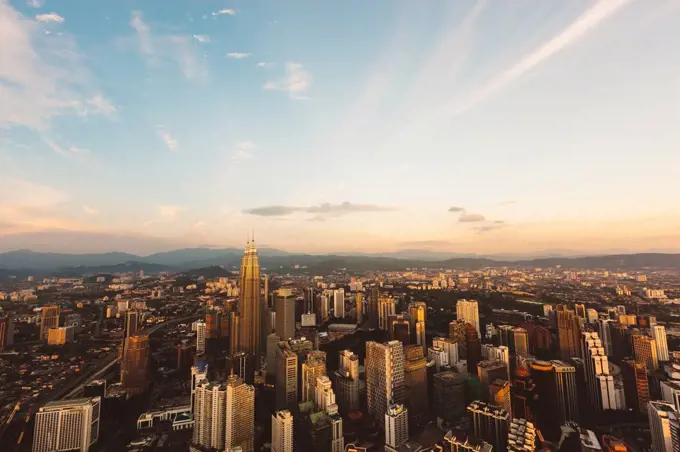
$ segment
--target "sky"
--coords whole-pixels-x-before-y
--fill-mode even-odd
[[[680,251],[680,0],[465,1],[461,0],[347,0],[340,2],[257,0],[0,0],[0,251],[20,249],[66,252],[126,251],[141,254],[190,246],[242,246],[253,230],[260,245],[311,253],[416,249],[484,254]]]

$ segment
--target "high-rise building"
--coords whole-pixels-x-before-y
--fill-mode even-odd
[[[313,399],[316,410],[321,411],[327,411],[329,407],[336,404],[335,393],[332,388],[332,382],[327,376],[323,375],[318,377],[314,387],[314,395]]]
[[[510,356],[509,351],[507,346],[494,346],[487,344],[483,344],[481,348],[481,355],[484,360],[498,361],[505,363],[507,374],[504,379],[508,380],[510,377]]]
[[[587,322],[592,324],[597,323],[598,319],[598,314],[597,310],[593,309],[587,309],[586,314]]]
[[[560,426],[570,421],[578,422],[578,400],[576,386],[576,368],[561,361],[546,361],[536,360],[530,364],[531,378],[535,385],[536,400],[534,406],[534,417],[540,430],[550,437],[559,436]]]
[[[283,410],[277,411],[272,415],[272,435],[271,452],[293,452],[294,448],[293,437],[294,439],[293,426],[293,416],[289,410]]]
[[[149,350],[148,335],[138,332],[126,339],[125,348],[121,365],[121,383],[127,394],[132,395],[136,395],[145,392],[148,387],[149,381],[148,371],[150,354]]]
[[[322,323],[328,320],[330,316],[330,303],[328,294],[323,293],[320,298],[320,305],[319,309],[320,313],[320,319],[321,323]]]
[[[326,359],[326,353],[318,350],[308,353],[306,360],[301,366],[302,380],[302,387],[301,402],[305,402],[314,400],[315,389],[318,378],[327,374]]]
[[[481,358],[481,346],[479,336],[473,325],[469,324],[466,324],[466,329],[465,333],[466,337],[467,365],[468,372],[477,374],[477,365]]]
[[[670,360],[665,329],[665,327],[657,324],[650,327],[653,339],[655,340],[657,352],[657,357],[658,361],[662,361],[666,362]]]
[[[394,315],[396,310],[396,304],[394,299],[390,297],[381,297],[378,301],[378,327],[380,330],[387,331],[388,329],[388,320],[390,315]]]
[[[633,359],[622,361],[621,366],[625,394],[626,404],[627,408],[636,410],[641,413],[647,412],[647,406],[650,400],[646,366],[641,363],[636,363]],[[663,391],[663,381],[662,384],[662,393]]]
[[[569,421],[578,422],[579,418],[577,389],[576,382],[576,368],[573,366],[558,360],[551,361],[554,378],[555,390],[558,414],[561,425]]]
[[[424,355],[422,347],[415,345],[411,345],[404,348],[405,361],[404,368],[404,377],[406,393],[406,406],[408,410],[411,424],[417,426],[425,425],[429,413],[428,400],[427,361]]]
[[[676,380],[671,380],[669,381],[662,381],[660,384],[661,392],[663,401],[670,403],[674,405],[676,410],[680,410],[680,383]]]
[[[390,403],[403,404],[405,400],[404,369],[403,345],[397,341],[392,341],[385,343],[380,343],[369,341],[366,344],[365,372],[366,376],[366,388],[368,412],[381,426],[384,422],[384,415]]]
[[[581,357],[580,346],[580,323],[578,317],[574,312],[567,309],[565,305],[557,305],[557,312],[558,338],[560,352],[560,356],[563,361],[567,361],[573,357]]]
[[[190,404],[192,413],[194,412],[196,404],[196,392],[197,388],[203,381],[207,381],[208,375],[208,365],[203,361],[199,361],[196,365],[192,366],[191,371],[191,378],[190,382],[191,390],[191,395]]]
[[[680,442],[677,441],[678,437],[677,435],[679,427],[678,422],[678,414],[673,405],[659,401],[649,401],[648,415],[652,442],[652,450],[655,452],[675,452],[680,449]]]
[[[459,354],[459,344],[452,339],[448,338],[437,337],[433,339],[433,347],[442,349],[448,356],[448,362],[451,367],[453,367],[460,361]]]
[[[371,289],[371,294],[368,301],[368,309],[369,323],[371,327],[376,328],[378,327],[379,309],[379,300],[380,296],[379,291],[379,287],[376,283]]]
[[[515,327],[508,325],[498,325],[498,332],[499,344],[508,348],[510,351],[514,351],[515,347],[514,340],[514,333]]]
[[[333,292],[334,299],[333,307],[334,309],[334,317],[339,318],[345,318],[345,293],[343,288],[338,289]]]
[[[574,311],[577,316],[582,319],[586,319],[587,318],[585,305],[583,304],[576,303],[574,306]]]
[[[275,375],[276,373],[277,351],[279,346],[280,338],[276,333],[272,333],[267,336],[266,345],[266,366],[268,375]]]
[[[362,324],[363,324],[364,319],[363,310],[364,312],[363,303],[363,293],[361,292],[357,292],[355,296],[356,312],[356,316],[357,324],[361,325]]]
[[[226,410],[225,421],[226,425],[225,440],[227,450],[232,450],[236,447],[240,447],[243,452],[253,452],[254,448],[254,426],[255,418],[254,414],[255,398],[255,392],[254,387],[245,383],[237,375],[230,375],[226,383]]]
[[[582,344],[585,380],[586,380],[588,398],[591,406],[597,411],[612,409],[617,409],[617,406],[613,376],[609,374],[608,358],[605,353],[604,349],[596,332],[582,332],[583,343]]]
[[[241,341],[242,337],[241,332],[241,318],[238,312],[232,312],[230,316],[230,326],[229,349],[229,353],[233,355],[234,354],[238,353],[242,350]]]
[[[342,418],[338,413],[337,405],[334,404],[327,408],[327,412],[330,425],[331,433],[330,437],[331,441],[331,447],[330,452],[345,452],[343,430],[343,422]]]
[[[53,328],[57,328],[59,325],[60,305],[51,305],[49,306],[43,306],[41,312],[41,327],[40,336],[41,340],[48,340],[49,329]]]
[[[275,331],[277,335],[283,340],[291,339],[295,337],[295,298],[290,289],[279,289],[276,294],[275,301],[276,318]]]
[[[213,449],[224,450],[226,437],[226,413],[227,395],[226,384],[212,383],[207,380],[203,380],[196,385],[195,392],[195,401],[193,414],[194,418],[193,444],[209,449]]]
[[[478,363],[478,369],[477,373],[485,393],[488,394],[489,385],[496,379],[507,380],[508,376],[507,364],[501,361],[495,360],[483,360]]]
[[[140,312],[135,309],[132,309],[125,312],[125,338],[129,337],[133,335],[138,331],[141,321],[140,316]]]
[[[634,334],[632,338],[633,351],[636,362],[645,364],[650,371],[655,371],[658,367],[657,345],[655,340],[649,337],[638,334]]]
[[[384,416],[385,434],[385,450],[391,452],[396,452],[409,440],[409,434],[408,411],[402,404],[391,404],[387,409]]]
[[[425,353],[426,343],[426,327],[427,307],[424,302],[413,302],[409,304],[409,314],[411,325],[410,324],[411,338],[411,343],[421,346]]]
[[[465,415],[466,411],[465,400],[466,394],[467,376],[449,371],[434,374],[433,381],[433,387],[434,395],[433,399],[434,405],[434,414],[437,416],[438,424],[450,424],[458,420]]]
[[[410,345],[411,341],[410,320],[407,314],[394,314],[388,316],[388,324],[389,340],[397,340],[405,346]]]
[[[619,362],[626,357],[633,355],[632,346],[632,342],[629,337],[628,326],[617,322],[610,322],[609,327],[612,346],[613,357],[615,362]]]
[[[343,414],[359,409],[359,357],[349,350],[343,350],[340,353],[339,369],[334,372],[334,386],[336,390],[336,398],[339,409]]]
[[[5,349],[5,347],[13,345],[14,329],[14,323],[11,317],[8,316],[0,318],[0,351]]]
[[[75,327],[58,327],[56,328],[51,328],[48,333],[48,345],[63,345],[74,341]]]
[[[448,361],[449,355],[445,351],[438,347],[428,347],[428,353],[427,360],[434,362],[435,372],[442,372],[451,368]]]
[[[517,369],[512,384],[511,397],[512,395],[512,404],[511,402],[512,412],[514,417],[533,421],[535,406],[534,402],[536,395],[536,386],[531,378],[528,370],[522,363]]]
[[[225,374],[228,375],[232,373],[242,379],[246,384],[254,384],[255,366],[254,356],[251,353],[240,352],[233,355],[227,356],[225,360]]]
[[[440,449],[432,449],[436,451],[449,452],[488,452],[495,451],[492,445],[481,439],[470,436],[463,430],[459,430],[453,431],[449,430],[445,435],[442,441],[443,445]]]
[[[255,362],[259,363],[261,354],[260,345],[261,310],[260,293],[260,268],[257,250],[253,241],[247,242],[241,264],[239,294],[238,311],[240,318],[238,336],[239,334],[239,350],[248,353],[252,353],[255,357]]]
[[[99,440],[100,416],[101,398],[97,397],[49,402],[38,410],[35,416],[35,423],[34,438],[32,448],[33,452],[74,451],[86,452]]]
[[[474,436],[480,438],[489,443],[493,446],[494,450],[505,451],[507,446],[510,423],[509,414],[501,407],[487,403],[478,401],[474,401],[468,405],[467,410]]]
[[[277,349],[276,368],[276,403],[277,409],[294,409],[298,402],[298,355],[292,350],[287,342],[281,341]]]
[[[529,357],[529,347],[528,334],[526,329],[519,327],[514,329],[514,336],[515,352],[516,356],[521,357]]]
[[[507,452],[519,452],[536,451],[536,441],[537,433],[533,423],[521,418],[513,418],[511,422],[508,437]]]
[[[315,298],[314,287],[307,287],[304,291],[304,313],[314,313]]]
[[[512,420],[511,388],[511,384],[508,381],[500,379],[494,379],[489,386],[489,399],[492,403],[505,409],[509,414]]]
[[[449,323],[449,338],[458,344],[458,349],[459,359],[462,360],[467,358],[466,337],[466,325],[464,321],[454,320]]]
[[[481,334],[479,318],[478,301],[461,299],[457,301],[456,309],[457,315],[457,319],[465,322],[472,325],[479,336]]]
[[[207,329],[207,325],[205,321],[200,320],[195,323],[196,329],[196,353],[200,355],[205,353],[206,349]]]
[[[602,345],[605,350],[606,355],[613,358],[614,356],[612,340],[610,327],[611,319],[602,319],[597,321],[597,328],[599,336],[602,342]]]

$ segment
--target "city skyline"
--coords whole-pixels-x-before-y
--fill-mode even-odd
[[[677,1],[583,0],[560,4],[531,1],[518,5],[500,5],[487,1],[413,4],[404,1],[346,2],[327,6],[304,0],[285,7],[268,1],[203,3],[79,4],[46,1],[0,0],[0,35],[7,44],[0,51],[0,163],[5,181],[0,188],[0,252],[21,248],[58,252],[122,251],[144,254],[192,246],[240,246],[254,225],[268,246],[295,252],[375,252],[415,249],[484,254],[531,253],[564,250],[576,254],[680,250],[680,185],[672,170],[680,165],[678,119],[680,115],[680,64],[671,53],[680,41]]]

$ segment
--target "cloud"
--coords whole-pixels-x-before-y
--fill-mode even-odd
[[[101,114],[106,116],[110,116],[116,112],[117,108],[112,104],[110,100],[106,98],[100,93],[86,100],[87,105],[92,108],[86,110],[90,113],[97,114]]]
[[[496,220],[495,219],[494,224],[503,224],[506,222],[502,220]]]
[[[83,211],[89,215],[96,215],[100,212],[98,210],[89,206],[85,205],[82,206]]]
[[[253,152],[257,147],[255,144],[249,141],[244,141],[237,143],[234,151],[232,154],[232,160],[248,160],[253,158]]]
[[[309,221],[322,221],[329,216],[341,216],[354,213],[369,212],[376,212],[393,211],[393,208],[369,204],[353,204],[349,202],[344,202],[339,204],[324,203],[311,206],[291,206],[275,205],[256,208],[245,210],[244,213],[252,215],[276,217],[279,216],[286,216],[297,212],[304,213],[313,214]]]
[[[208,35],[201,35],[193,34],[193,38],[197,40],[198,42],[203,43],[208,43],[212,41]]]
[[[35,17],[38,22],[51,22],[62,23],[64,22],[64,18],[58,14],[53,12],[51,13],[35,15],[37,16]]]
[[[44,0],[27,0],[27,5],[34,8],[39,8],[43,6],[44,2]]]
[[[266,90],[275,90],[288,92],[293,99],[307,99],[309,98],[303,95],[311,85],[312,81],[312,77],[302,64],[293,62],[287,62],[285,65],[286,77],[277,81],[268,81],[262,88]]]
[[[463,207],[453,206],[448,209],[448,212],[452,212],[456,213],[463,212],[465,209]]]
[[[173,219],[177,218],[184,209],[183,207],[175,205],[162,205],[158,207],[158,209],[161,216],[166,219]]]
[[[88,150],[83,148],[79,148],[75,146],[71,146],[67,148],[62,147],[55,142],[49,139],[43,137],[43,141],[57,154],[63,157],[68,158],[76,158],[90,155],[92,153]]]
[[[256,65],[256,67],[261,68],[265,68],[274,66],[274,64],[273,63],[265,62],[258,62]]]
[[[165,143],[169,150],[174,151],[178,149],[179,143],[177,139],[173,138],[167,130],[162,126],[157,126],[157,131],[158,135],[163,141]]]
[[[544,61],[561,51],[577,42],[625,5],[632,0],[600,0],[591,7],[559,34],[523,57],[513,65],[481,88],[472,94],[470,98],[462,104],[453,104],[452,110],[449,106],[443,107],[443,111],[439,112],[436,117],[460,114],[472,108],[521,77]]]
[[[483,233],[488,232],[502,228],[505,226],[501,224],[497,224],[493,223],[495,224],[491,224],[474,228],[475,231],[479,234]]]
[[[234,16],[236,13],[237,12],[233,9],[222,9],[220,10],[212,13],[212,16],[227,15]]]
[[[186,79],[202,82],[208,78],[208,72],[204,60],[197,55],[195,48],[192,44],[192,40],[197,38],[188,35],[166,34],[153,34],[148,24],[144,22],[142,12],[133,10],[129,25],[134,29],[140,53],[147,57],[147,62],[153,66],[158,66],[168,62],[173,62],[179,67]]]
[[[248,57],[251,56],[251,53],[239,52],[232,52],[227,54],[227,57],[233,59],[243,59]]]
[[[517,200],[505,200],[507,201],[502,201],[495,204],[498,206],[504,206],[516,204],[520,201]]]
[[[476,222],[485,221],[485,217],[483,215],[479,214],[473,214],[463,213],[459,218],[459,222],[465,223],[472,222]]]

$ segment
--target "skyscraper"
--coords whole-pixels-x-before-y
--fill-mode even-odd
[[[514,329],[514,336],[515,352],[516,356],[521,357],[529,357],[529,351],[528,334],[526,329],[519,327]]]
[[[650,400],[646,366],[645,364],[635,362],[634,360],[630,359],[622,361],[621,366],[625,395],[627,408],[636,410],[641,413],[647,412],[647,406]]]
[[[510,424],[510,417],[506,410],[501,407],[488,403],[475,401],[468,405],[467,410],[474,436],[480,438],[489,443],[493,446],[494,450],[505,451],[506,449]]]
[[[368,413],[383,427],[385,413],[390,403],[403,404],[405,400],[404,369],[403,345],[397,341],[392,341],[385,343],[367,341],[366,346],[365,370],[366,376],[366,388]]]
[[[605,350],[606,355],[613,358],[614,356],[612,340],[610,327],[611,319],[602,319],[597,321],[597,327],[600,338],[602,342],[602,345]]]
[[[0,351],[4,349],[5,347],[13,345],[14,329],[14,324],[12,318],[8,316],[0,318]]]
[[[280,340],[280,339],[276,333],[272,333],[267,336],[266,345],[266,357],[267,375],[275,375],[276,373],[277,352]]]
[[[295,337],[295,299],[290,289],[279,289],[276,294],[275,299],[276,320],[275,333],[283,340],[287,340]]]
[[[374,328],[378,328],[378,319],[379,315],[378,312],[379,296],[379,286],[377,284],[371,287],[371,294],[368,301],[368,309],[369,323],[370,327]]]
[[[129,337],[133,335],[138,331],[140,322],[141,320],[139,311],[134,309],[126,311],[125,316],[125,338]]]
[[[662,361],[666,362],[670,360],[665,329],[665,327],[660,325],[652,325],[651,328],[651,332],[656,344],[657,352],[657,357],[658,361]]]
[[[253,452],[254,448],[254,418],[255,394],[254,387],[247,384],[237,376],[232,374],[227,380],[226,387],[226,413],[225,418],[226,424],[225,441],[227,450],[237,447],[241,447],[243,452]]]
[[[434,414],[437,416],[438,424],[451,424],[465,415],[466,410],[465,401],[468,376],[450,371],[443,372],[434,374],[433,381],[433,387],[434,395],[433,399],[434,405]]]
[[[361,292],[357,292],[355,296],[356,310],[356,316],[357,324],[361,325],[361,323],[362,325],[364,320],[363,311],[363,293]]]
[[[394,298],[389,297],[381,297],[378,301],[378,328],[384,331],[388,330],[388,320],[390,315],[394,315],[396,310],[396,306]]]
[[[534,451],[537,434],[533,423],[521,418],[513,418],[511,422],[508,438],[508,452],[519,452]]]
[[[477,370],[477,365],[481,358],[481,346],[478,332],[471,324],[467,323],[465,332],[467,355],[467,368],[470,373],[476,374]]]
[[[207,380],[203,380],[196,385],[195,392],[195,401],[193,414],[194,418],[193,444],[209,449],[212,448],[220,450],[224,450],[225,446],[226,428],[226,415],[227,393],[225,384],[212,383]]]
[[[515,347],[514,340],[514,333],[515,327],[508,325],[498,325],[498,333],[499,341],[500,345],[505,346],[511,351],[514,351]]]
[[[407,314],[394,314],[388,316],[388,322],[389,340],[398,340],[405,346],[410,345],[410,336],[411,338],[410,329],[410,320]]]
[[[384,420],[385,430],[385,451],[396,452],[408,441],[409,437],[408,411],[402,404],[391,404],[387,409]]]
[[[636,362],[645,364],[650,371],[655,371],[658,367],[658,361],[656,341],[649,337],[638,334],[634,334],[632,338],[633,351]]]
[[[458,344],[458,349],[459,359],[463,360],[467,358],[466,335],[466,326],[465,322],[458,320],[454,320],[449,323],[449,336],[452,340]]]
[[[191,371],[191,378],[190,382],[191,390],[191,398],[190,400],[191,410],[193,414],[195,409],[196,403],[196,391],[198,386],[205,380],[207,380],[208,366],[204,361],[199,361],[196,365],[192,366]]]
[[[301,402],[311,401],[314,400],[315,389],[318,377],[324,376],[327,374],[326,361],[326,353],[318,350],[308,353],[306,360],[301,366],[302,378],[302,387]]]
[[[531,378],[528,370],[523,364],[517,367],[515,376],[512,382],[512,389],[511,393],[512,399],[512,412],[514,417],[525,419],[530,421],[534,421],[534,412],[535,406],[534,402],[536,395],[536,386]]]
[[[503,378],[509,381],[510,375],[510,356],[509,351],[507,346],[493,346],[488,344],[484,344],[481,348],[481,355],[485,360],[498,361],[505,363],[507,375]]]
[[[504,362],[496,360],[483,360],[478,363],[478,368],[477,375],[479,376],[484,392],[488,395],[489,386],[495,379],[507,380],[508,374],[507,366]]]
[[[276,405],[277,409],[294,409],[298,402],[298,355],[292,351],[286,342],[282,340],[277,348],[276,369]]]
[[[578,406],[577,399],[578,401],[576,382],[576,370],[574,366],[568,364],[558,360],[554,360],[551,362],[554,375],[554,381],[557,406],[560,423],[563,424],[570,421],[578,422],[579,418]]]
[[[512,418],[511,387],[510,382],[502,379],[494,379],[489,385],[489,399],[492,403],[505,409],[509,414],[511,420]]]
[[[41,323],[40,338],[43,340],[47,340],[50,328],[57,328],[59,324],[60,305],[51,305],[49,306],[43,306],[41,312]]]
[[[272,416],[272,439],[271,452],[293,452],[294,442],[293,421],[293,417],[290,411],[286,410],[279,411],[276,411]]]
[[[149,352],[148,335],[138,332],[126,339],[125,348],[121,365],[121,383],[123,387],[129,395],[136,395],[145,392],[148,387],[149,381],[148,371],[149,363]]]
[[[50,402],[38,409],[35,418],[34,438],[32,448],[33,452],[70,451],[86,452],[99,440],[100,414],[101,398],[97,397]]]
[[[415,344],[421,346],[425,353],[426,345],[426,327],[427,307],[424,302],[411,302],[408,309],[411,325],[410,324],[411,340],[411,344]]]
[[[678,414],[673,405],[665,402],[657,401],[651,401],[649,404],[648,414],[652,443],[652,450],[655,452],[675,452],[680,449],[680,442],[677,441],[678,437],[677,435],[679,427],[678,420]],[[676,441],[674,441],[673,432],[676,433],[675,437]]]
[[[424,356],[422,347],[415,345],[411,345],[404,348],[405,361],[404,368],[404,377],[406,393],[406,406],[408,410],[411,424],[417,426],[424,425],[427,421],[429,409],[428,402],[427,359]]]
[[[454,339],[437,337],[433,339],[433,347],[442,349],[448,356],[448,362],[453,369],[460,360],[459,353],[459,344],[452,340]]]
[[[334,373],[334,386],[336,389],[336,397],[339,410],[344,414],[359,409],[359,357],[349,350],[344,350],[339,353],[340,357],[339,368]]]
[[[202,320],[200,320],[195,323],[196,329],[196,353],[200,355],[201,354],[205,353],[206,349],[207,329],[207,324]]]
[[[479,336],[481,334],[479,318],[478,306],[478,302],[473,300],[468,300],[462,299],[457,301],[456,308],[457,315],[457,319],[465,322],[472,325]]]
[[[600,411],[610,409],[617,409],[617,405],[613,378],[609,373],[608,359],[597,333],[593,332],[582,332],[583,343],[582,344],[585,379],[586,379],[588,397],[590,404],[596,411]]]
[[[247,242],[241,264],[239,293],[238,312],[240,317],[239,328],[239,350],[248,353],[252,353],[255,357],[255,362],[259,363],[261,354],[260,345],[261,310],[260,295],[260,268],[257,250],[253,241]]]
[[[344,288],[336,289],[333,294],[334,298],[333,308],[334,310],[334,317],[339,318],[345,318],[345,297]]]
[[[557,305],[558,340],[560,349],[560,356],[563,361],[568,360],[573,357],[581,357],[580,346],[580,325],[578,317],[573,311],[567,310],[566,305]]]

